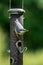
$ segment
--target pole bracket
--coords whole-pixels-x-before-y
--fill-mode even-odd
[[[20,40],[16,42],[16,46],[19,52],[22,53],[27,50],[27,47],[22,47],[22,41]]]
[[[21,14],[25,13],[25,10],[24,9],[16,8],[12,9],[14,8],[10,9],[7,11],[11,14]]]

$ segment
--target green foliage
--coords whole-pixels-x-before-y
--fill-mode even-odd
[[[25,45],[30,49],[32,49],[43,48],[43,8],[39,7],[42,6],[39,4],[38,6],[39,0],[25,0],[24,3],[24,8],[26,11],[26,13],[24,15],[25,19],[24,20],[24,27],[30,31],[26,33],[24,35],[24,45]],[[0,25],[8,32],[8,36],[10,32],[10,21],[9,23],[10,20],[8,18],[8,7],[9,9],[8,4],[9,3],[8,0],[7,1],[5,0],[2,1],[2,0],[0,2]],[[12,6],[12,8],[18,8],[19,7],[20,9],[21,6],[21,2],[22,4],[21,0],[19,1],[20,0],[15,1],[17,0],[12,0],[12,4],[11,2]],[[41,6],[39,6],[39,5],[40,5]]]

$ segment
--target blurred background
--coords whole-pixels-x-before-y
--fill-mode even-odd
[[[23,6],[26,12],[24,15],[24,27],[30,31],[26,33],[24,35],[24,46],[27,46],[28,50],[24,53],[23,61],[24,61],[23,65],[43,65],[43,0],[23,0],[23,4],[24,2]],[[10,65],[10,61],[9,63],[10,59],[10,55],[7,51],[9,48],[10,50],[10,21],[8,17],[9,17],[8,11],[9,7],[9,3],[10,5],[9,0],[0,0],[0,65]],[[22,3],[22,0],[12,0],[11,3],[11,8],[21,8],[22,6],[21,7]]]

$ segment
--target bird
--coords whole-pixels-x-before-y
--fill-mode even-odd
[[[28,32],[28,29],[27,31],[19,21],[17,18],[14,22],[15,22],[15,31],[17,35],[22,35],[26,32]]]

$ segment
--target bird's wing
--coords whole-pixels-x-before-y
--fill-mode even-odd
[[[18,20],[18,18],[15,22],[17,28],[18,27],[20,29],[24,29],[22,25]]]

